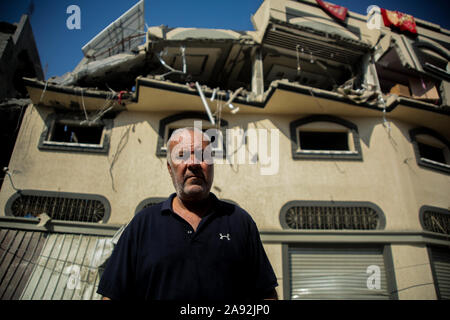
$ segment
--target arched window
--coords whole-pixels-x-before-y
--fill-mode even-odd
[[[283,228],[288,229],[315,230],[370,230],[383,229],[385,226],[385,218],[381,209],[373,203],[367,202],[313,201],[291,201],[284,205],[281,210],[280,217],[280,222]]]
[[[215,157],[226,156],[225,141],[225,132],[228,122],[222,119],[220,121],[220,127],[211,124],[206,114],[197,112],[184,112],[161,119],[159,125],[159,131],[156,155],[159,157],[165,157],[167,153],[167,142],[172,132],[178,128],[189,127],[194,127],[194,121],[201,121],[202,131],[208,131],[208,133],[213,133],[212,144]]]
[[[292,153],[294,159],[301,159],[362,160],[362,155],[357,126],[349,121],[334,116],[322,115],[314,115],[293,121],[290,126]]]
[[[450,172],[450,144],[448,140],[436,132],[430,129],[422,127],[410,130],[410,138],[413,145],[417,163],[419,166],[449,174]]]
[[[89,194],[80,194],[61,192],[42,191],[34,190],[23,190],[11,196],[6,205],[6,215],[31,218],[36,217],[44,213],[54,220],[90,222],[97,222],[106,223],[109,218],[111,209],[108,200],[102,196]]]
[[[423,206],[420,210],[419,216],[423,229],[429,231],[443,234],[450,235],[450,211],[445,209],[436,207],[428,206]]]

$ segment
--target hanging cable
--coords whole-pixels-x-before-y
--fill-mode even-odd
[[[161,56],[161,53],[156,53],[156,55],[162,65],[170,71],[168,72],[159,76],[164,78],[166,76],[173,73],[182,74],[186,74],[187,70],[186,58],[185,53],[185,47],[181,45],[180,49],[182,57],[182,65],[183,63],[182,71],[174,69],[165,62]]]

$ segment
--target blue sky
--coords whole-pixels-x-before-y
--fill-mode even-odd
[[[139,0],[108,1],[104,0],[63,0],[59,1],[41,0],[34,0],[34,11],[31,18],[31,22],[41,61],[42,66],[46,71],[46,78],[57,75],[61,75],[72,70],[82,58],[81,47],[133,5]],[[145,19],[148,26],[168,25],[170,27],[190,27],[219,28],[239,30],[254,30],[249,18],[261,4],[263,0],[192,0],[188,1],[174,0],[145,0]],[[330,2],[345,6],[352,11],[366,15],[366,10],[369,5],[377,5],[383,8],[404,12],[425,20],[439,24],[445,28],[450,29],[449,17],[450,5],[448,1],[432,0],[427,1],[421,0],[360,0],[356,1],[344,0],[330,0]],[[0,21],[18,22],[22,14],[27,12],[30,0],[9,1],[3,0],[0,3]],[[69,16],[66,12],[67,7],[73,4],[78,5],[81,10],[81,30],[69,30],[66,26],[66,21]]]

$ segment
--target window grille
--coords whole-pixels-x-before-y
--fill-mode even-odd
[[[431,209],[426,209],[423,213],[423,226],[425,230],[429,231],[443,234],[450,235],[450,212],[445,213],[442,209],[440,211]]]
[[[51,218],[55,220],[75,221],[86,222],[99,222],[105,219],[106,208],[102,201],[94,199],[80,198],[74,198],[55,196],[31,195],[25,195],[21,194],[12,203],[10,209],[13,216],[20,217],[37,217],[41,214],[45,213]]]
[[[328,205],[320,204],[302,204],[299,202],[289,205],[285,205],[282,210],[281,220],[282,226],[291,229],[314,230],[374,230],[384,227],[384,217],[378,209],[374,205],[360,204],[349,205],[335,204]]]

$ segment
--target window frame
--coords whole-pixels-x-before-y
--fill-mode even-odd
[[[427,212],[431,211],[436,212],[440,214],[447,215],[450,219],[450,210],[438,207],[426,205],[425,205],[420,208],[419,213],[419,218],[421,226],[422,227],[424,231],[436,233],[441,235],[450,236],[450,232],[449,234],[441,232],[438,232],[432,231],[426,228],[424,216]]]
[[[449,81],[450,79],[450,73],[448,69],[450,65],[450,57],[443,47],[440,49],[439,44],[430,42],[429,38],[426,40],[422,39],[414,42],[413,43],[414,52],[423,70],[428,73],[431,74],[434,78],[438,78],[442,80]],[[446,70],[442,68],[428,62],[426,57],[431,57],[437,60],[441,59],[443,61],[447,60]],[[430,50],[431,54],[428,52]]]
[[[52,113],[46,118],[44,130],[41,134],[38,146],[38,150],[49,151],[63,151],[89,153],[108,153],[110,144],[110,140],[111,130],[113,126],[113,119],[101,119],[94,125],[103,127],[100,144],[75,143],[51,141],[50,138],[54,131],[56,123],[62,123],[73,124],[82,127],[88,127],[88,125],[80,125],[81,121],[85,120],[85,116],[78,113]]]
[[[167,136],[172,124],[181,120],[192,120],[192,124],[188,125],[193,128],[194,124],[193,121],[197,120],[209,122],[209,118],[206,114],[199,112],[183,112],[166,117],[160,120],[159,125],[158,139],[156,148],[156,157],[167,157],[167,148],[166,144],[169,137]],[[228,125],[227,121],[223,119],[220,120],[221,124],[220,131],[222,135],[222,149],[219,149],[222,154],[222,158],[226,158],[226,129]],[[212,150],[215,151],[215,149]],[[214,156],[217,157],[217,155]]]
[[[19,191],[10,196],[5,205],[5,215],[7,216],[16,217],[12,210],[12,206],[16,199],[22,196],[51,197],[55,197],[72,199],[76,199],[98,201],[102,203],[104,207],[105,212],[103,218],[98,222],[89,222],[74,220],[65,220],[55,219],[55,221],[74,223],[82,223],[103,224],[107,224],[110,218],[111,214],[111,207],[109,202],[107,198],[101,195],[97,194],[74,193],[70,192],[60,192],[54,191],[38,190],[28,189]]]
[[[312,115],[292,121],[290,124],[290,135],[292,156],[294,160],[303,160],[307,159],[316,160],[342,160],[363,161],[362,153],[359,135],[357,126],[351,122],[344,119],[328,115]],[[300,146],[299,135],[302,126],[308,128],[302,131],[333,132],[347,132],[349,151],[327,150],[301,150]],[[331,124],[330,128],[323,128],[322,122]],[[316,129],[314,123],[319,123]]]
[[[335,232],[344,231],[364,231],[381,230],[385,229],[386,223],[386,218],[384,213],[379,206],[371,202],[361,201],[319,201],[297,200],[286,202],[280,210],[279,219],[281,227],[285,230],[294,230],[305,231],[309,230],[318,231],[337,231]],[[286,215],[289,209],[296,206],[319,207],[366,207],[374,210],[378,215],[378,221],[377,225],[375,229],[294,229],[289,226],[286,221]]]
[[[446,140],[443,136],[436,132],[430,129],[423,127],[418,128],[414,128],[409,131],[411,141],[416,160],[418,166],[442,173],[450,174],[450,142]],[[433,140],[437,140],[447,150],[444,150],[444,156],[446,159],[447,163],[442,163],[434,161],[430,159],[425,158],[421,156],[420,151],[418,144],[419,143],[436,147],[432,144],[423,141],[423,138],[420,138],[421,134],[423,136],[430,136]],[[416,138],[419,136],[419,139]]]

